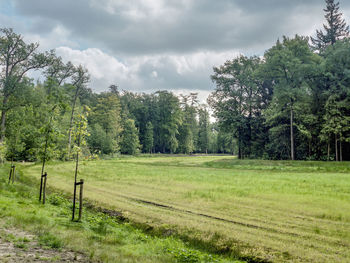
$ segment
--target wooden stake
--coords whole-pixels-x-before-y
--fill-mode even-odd
[[[43,204],[45,204],[46,196],[46,186],[47,178],[47,174],[45,171],[44,177],[43,192]]]
[[[41,175],[40,192],[39,190],[39,202],[41,202],[42,193],[43,181],[43,175]]]
[[[76,189],[78,185],[80,186],[79,201],[79,211],[78,220],[76,221],[80,221],[82,216],[82,212],[83,194],[83,188],[84,180],[82,179],[80,179],[80,181],[75,183],[74,186],[73,204],[72,219],[73,222],[75,218],[76,202]]]
[[[15,180],[15,166],[13,165],[11,165],[11,167],[10,171],[8,184],[10,184],[11,180],[13,185],[14,182]]]
[[[10,184],[12,176],[12,170],[13,172],[12,165],[10,171],[9,175],[9,179],[8,184]]]
[[[14,183],[15,179],[15,167],[13,164],[12,168],[13,167],[12,179],[12,183]]]
[[[82,215],[83,199],[83,188],[84,180],[82,179],[80,179],[80,189],[79,204],[79,216],[78,221],[81,221]]]
[[[72,221],[74,221],[75,215],[75,210],[76,196],[76,191],[77,183],[74,183],[74,187],[73,200],[73,204],[72,217]]]

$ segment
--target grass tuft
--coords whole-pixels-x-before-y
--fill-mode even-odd
[[[54,235],[48,232],[49,233],[44,233],[40,234],[38,240],[40,245],[43,246],[55,249],[59,249],[63,247],[63,241],[58,238]]]

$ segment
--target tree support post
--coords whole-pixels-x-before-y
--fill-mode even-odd
[[[14,183],[15,179],[15,165],[11,165],[11,167],[9,175],[9,179],[8,183],[9,185],[12,180],[12,184]]]
[[[43,196],[43,200],[42,203],[45,204],[46,190],[47,174],[47,172],[46,172],[41,175],[41,179],[39,195],[39,201],[40,203]]]
[[[43,176],[44,177],[43,190],[42,189],[43,195],[43,199],[42,203],[45,204],[46,196],[46,187],[47,177],[47,173],[45,172]]]
[[[83,197],[83,188],[84,180],[82,179],[80,179],[80,181],[75,183],[74,186],[73,204],[72,219],[73,222],[75,219],[76,202],[76,198],[77,186],[80,186],[79,201],[79,211],[78,220],[76,221],[81,221],[82,215]]]
[[[84,181],[82,178],[80,181],[80,189],[79,204],[79,214],[78,221],[81,221],[82,215],[83,199],[83,187]]]
[[[40,188],[39,193],[39,202],[41,202],[42,193],[43,183],[43,173],[41,176]]]

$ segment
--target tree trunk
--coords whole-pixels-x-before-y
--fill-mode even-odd
[[[311,138],[309,141],[309,144],[308,147],[309,145],[308,150],[309,154],[308,152],[310,160],[311,158]]]
[[[250,107],[248,119],[248,138],[247,145],[248,143],[247,147],[248,146],[247,152],[247,156],[250,156],[251,154],[251,146],[252,130],[251,126],[252,112],[251,114],[252,110],[250,105]]]
[[[327,155],[327,159],[329,162],[330,158],[330,142],[328,141]]]
[[[340,160],[342,163],[343,159],[342,148],[342,141],[340,138],[340,143],[339,147],[340,153]]]
[[[2,109],[1,113],[1,117],[0,134],[1,132],[0,138],[0,142],[4,142],[5,138],[6,124],[6,116],[7,110],[6,110],[8,99],[8,97],[4,95]]]
[[[5,137],[6,123],[6,111],[3,109],[1,113],[1,129],[0,127],[1,131],[0,142],[4,142]]]
[[[336,161],[339,161],[338,152],[338,144],[337,135],[335,135],[335,147]]]
[[[238,159],[242,159],[242,153],[241,144],[240,131],[238,131]]]
[[[68,135],[68,158],[70,158],[71,142],[71,136],[73,124],[74,115],[76,103],[80,88],[77,87],[73,102],[72,106],[72,110],[71,115],[69,128]]]
[[[71,142],[71,135],[72,131],[73,119],[74,113],[74,109],[73,107],[71,115],[69,128],[68,135],[68,159],[70,158]]]
[[[294,117],[293,113],[293,109],[291,106],[290,115],[290,135],[291,151],[291,160],[295,160],[294,145],[294,139],[293,122],[293,117]]]

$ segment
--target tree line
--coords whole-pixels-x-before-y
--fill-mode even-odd
[[[285,37],[265,52],[264,56],[239,56],[214,69],[214,73],[211,77],[216,87],[208,99],[217,121],[211,124],[208,105],[200,104],[196,93],[177,96],[173,93],[165,90],[147,94],[121,90],[114,84],[105,93],[94,93],[89,87],[90,75],[82,65],[74,65],[70,62],[65,63],[52,51],[40,52],[38,43],[26,43],[21,35],[8,28],[0,29],[0,65],[1,69],[0,96],[1,121],[0,126],[0,159],[33,161],[52,158],[66,160],[71,159],[77,145],[77,128],[80,116],[87,116],[84,134],[88,135],[82,150],[86,156],[108,155],[118,153],[126,154],[147,153],[226,153],[237,154],[239,158],[341,160],[350,159],[350,50],[349,29],[339,11],[339,4],[331,0],[326,0],[325,16],[326,22],[323,30],[317,30],[315,38],[296,35],[293,39]],[[35,82],[26,75],[30,71],[40,71],[40,81]]]
[[[241,56],[228,61],[224,65],[214,68],[214,73],[211,77],[216,86],[215,91],[210,95],[208,102],[213,109],[221,129],[231,133],[237,142],[238,158],[247,158],[333,160],[341,161],[345,159],[350,160],[350,49],[349,28],[346,24],[339,9],[339,3],[332,0],[326,0],[325,16],[326,20],[323,30],[317,30],[315,37],[306,37],[297,35],[293,38],[284,37],[264,53],[263,57],[255,56],[251,57]]]
[[[196,93],[177,96],[168,91],[158,91],[151,94],[137,93],[121,90],[115,85],[111,85],[107,92],[95,93],[88,87],[90,79],[88,70],[81,65],[74,65],[70,62],[65,63],[52,51],[40,52],[38,43],[26,43],[21,35],[8,28],[2,28],[0,32],[1,98],[0,155],[2,159],[35,161],[41,159],[56,159],[67,160],[72,159],[78,145],[76,131],[80,116],[86,117],[87,122],[85,126],[87,136],[86,144],[82,146],[85,156],[108,155],[118,153],[126,154],[147,153],[203,153],[232,152],[232,137],[227,133],[219,131],[217,126],[210,124],[209,110],[207,106],[199,103]],[[40,76],[39,81],[35,82],[26,75],[30,71],[38,71]]]

